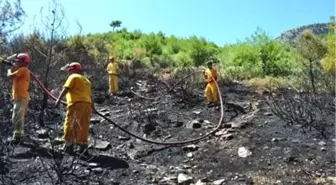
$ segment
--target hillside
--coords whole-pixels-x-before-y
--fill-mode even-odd
[[[321,36],[322,36],[328,33],[328,23],[315,23],[317,24],[312,24],[301,26],[297,28],[291,29],[284,32],[278,37],[276,39],[277,41],[284,42],[288,42],[294,40],[296,40],[300,34],[301,33],[305,30],[308,29],[312,31],[314,35]]]
[[[36,185],[40,184],[63,185],[246,185],[328,185],[335,184],[335,86],[335,34],[331,33],[321,40],[321,35],[327,32],[327,24],[317,24],[287,31],[278,40],[290,42],[282,43],[269,37],[266,30],[258,29],[249,37],[236,43],[219,46],[198,35],[183,38],[161,32],[144,33],[140,30],[129,31],[121,26],[122,20],[111,21],[111,31],[103,33],[80,34],[69,37],[64,35],[63,25],[58,26],[58,21],[65,13],[54,7],[47,18],[42,12],[40,16],[54,22],[42,22],[47,28],[36,30],[31,34],[15,35],[0,45],[1,57],[6,58],[16,52],[27,52],[31,59],[28,67],[31,73],[28,107],[21,107],[21,101],[12,101],[12,83],[22,79],[18,70],[13,72],[0,57],[0,83],[2,87],[0,99],[1,136],[0,143],[0,185]],[[83,66],[83,73],[91,82],[93,110],[90,119],[87,153],[73,152],[64,151],[65,138],[71,143],[64,132],[67,127],[73,130],[70,135],[76,141],[86,134],[88,120],[82,123],[75,105],[55,105],[55,100],[60,95],[68,77],[71,72],[61,71],[61,67],[71,62],[80,62]],[[112,54],[115,58],[119,69],[117,73],[119,90],[114,94],[109,93],[109,75],[106,70],[108,59]],[[208,82],[203,70],[209,60],[216,61],[215,66],[218,70],[216,83]],[[220,100],[219,106],[207,106],[205,95],[207,85]],[[4,13],[0,20],[8,24],[0,24],[0,36],[6,26],[14,22]],[[12,138],[15,127],[25,134],[20,142],[15,142]],[[16,126],[16,117],[21,117],[24,109],[28,112],[24,117],[24,128]],[[313,33],[307,32],[294,46],[295,39],[305,28],[311,29]],[[98,12],[91,10],[95,20],[102,21]],[[0,7],[0,11],[5,9],[11,11],[10,7]],[[69,86],[69,94],[73,93],[73,86]],[[105,17],[109,17],[108,11],[103,11]],[[69,118],[70,114],[73,120],[67,125]],[[10,15],[20,15],[15,11]],[[136,19],[144,19],[142,14]],[[55,7],[59,6],[53,1]]]

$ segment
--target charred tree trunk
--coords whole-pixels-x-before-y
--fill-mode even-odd
[[[132,79],[135,78],[136,72],[136,63],[138,63],[138,59],[133,59],[132,62],[132,67],[131,65],[132,69],[132,74],[130,76]]]
[[[39,116],[39,120],[38,120],[40,125],[43,126],[45,126],[44,120],[45,110],[47,109],[48,103],[48,94],[44,92],[43,95],[43,97],[41,103],[41,108]],[[47,88],[48,88],[48,84],[46,80],[43,83],[43,85]]]
[[[312,88],[313,93],[316,93],[315,80],[313,69],[313,62],[310,58],[309,61],[309,76]]]
[[[265,55],[261,55],[262,66],[262,70],[263,76],[264,76],[268,74],[267,68],[266,64],[267,66],[266,61],[266,56]]]
[[[50,40],[48,50],[48,57],[46,61],[47,62],[46,67],[46,69],[43,82],[44,86],[48,89],[48,74],[49,76],[50,65],[52,61],[53,54],[52,52],[53,48],[54,32],[55,31],[54,24],[56,20],[54,15],[53,24],[52,22],[53,27],[52,27]],[[41,126],[45,126],[44,119],[45,112],[47,108],[48,104],[48,95],[45,91],[43,97],[41,104],[41,108],[39,118],[39,123]]]

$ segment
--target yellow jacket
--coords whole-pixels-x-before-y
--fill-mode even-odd
[[[118,74],[118,66],[116,62],[112,63],[109,63],[107,66],[106,70],[108,73],[109,74]]]
[[[205,75],[206,78],[208,83],[214,82],[213,81],[213,77],[217,82],[217,70],[214,68],[213,67],[210,71],[209,67],[207,70],[206,68]]]

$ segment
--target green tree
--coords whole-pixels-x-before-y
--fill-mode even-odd
[[[335,18],[333,15],[330,19],[329,32],[327,39],[326,45],[328,50],[326,56],[322,59],[322,63],[323,69],[327,72],[331,73],[331,74],[335,75],[335,54]]]
[[[167,39],[167,42],[165,46],[166,46],[166,53],[172,55],[179,53],[179,52],[182,48],[181,43],[180,45],[180,40],[176,37],[172,36],[171,38]]]
[[[190,56],[192,60],[194,65],[197,66],[203,65],[209,57],[216,54],[217,52],[216,48],[215,48],[212,46],[208,45],[207,41],[203,38],[199,39],[195,36],[193,36],[188,39],[189,44],[189,48]]]
[[[119,20],[113,20],[110,24],[110,25],[113,29],[113,33],[116,27],[117,28],[121,27],[122,22]]]
[[[233,45],[225,46],[222,50],[220,55],[219,56],[219,60],[220,58],[222,64],[224,67],[226,75],[233,78],[234,79],[241,79],[255,77],[259,76],[261,73],[261,64],[258,49],[250,44],[245,42],[246,43],[242,43]]]
[[[257,48],[247,43],[243,43],[239,45],[237,45],[231,49],[233,54],[233,57],[231,63],[232,66],[243,66],[254,67],[258,68],[260,66],[259,59],[259,53]],[[227,62],[230,64],[230,61]]]
[[[320,61],[324,56],[326,53],[326,49],[321,41],[316,38],[310,30],[306,30],[301,33],[297,46],[297,49],[300,56],[302,56],[304,60],[303,63],[305,68],[307,69],[312,89],[313,93],[316,93],[316,84],[315,86],[316,78],[314,70],[320,68]]]
[[[335,34],[335,16],[331,16],[330,18],[329,27],[329,34]]]
[[[283,46],[278,42],[271,39],[261,28],[257,28],[257,30],[248,41],[254,46],[258,49],[262,67],[262,71],[264,75],[272,75],[276,76],[281,75],[286,67],[285,65],[281,63],[285,57],[285,51]]]
[[[152,33],[146,36],[141,37],[139,42],[140,48],[144,48],[146,51],[146,56],[149,57],[151,62],[152,66],[154,66],[154,59],[157,59],[159,55],[161,55],[163,51],[162,50],[162,46],[160,42],[160,38],[159,38],[154,34]]]

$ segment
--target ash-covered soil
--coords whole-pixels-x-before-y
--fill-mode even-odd
[[[221,129],[211,136],[201,141],[183,146],[172,147],[149,144],[129,136],[111,124],[93,114],[91,122],[90,151],[91,157],[80,157],[73,155],[63,154],[59,149],[62,143],[61,137],[63,133],[62,127],[65,109],[53,109],[53,102],[50,102],[50,108],[46,113],[46,126],[37,125],[38,107],[39,102],[34,96],[30,103],[25,127],[27,137],[20,145],[12,145],[6,140],[11,136],[12,130],[10,119],[11,115],[11,103],[6,95],[1,98],[2,107],[1,112],[1,167],[0,184],[112,184],[131,185],[170,184],[194,184],[198,185],[211,184],[245,185],[250,184],[263,184],[267,185],[278,184],[288,185],[319,184],[333,184],[335,180],[335,167],[334,112],[328,109],[332,126],[328,128],[330,132],[327,139],[321,137],[314,131],[303,133],[299,126],[287,126],[284,122],[274,115],[265,101],[261,93],[257,93],[255,89],[246,87],[240,84],[220,84],[224,105],[224,115]],[[150,82],[140,81],[131,89],[140,95],[152,98],[163,96],[157,100],[148,100],[135,95],[125,88],[116,96],[110,96],[102,91],[96,91],[95,98],[97,109],[124,128],[142,137],[163,142],[180,141],[199,137],[213,130],[219,123],[221,111],[213,107],[208,109],[204,101],[202,86],[191,90],[181,88],[166,94],[168,87]]]

